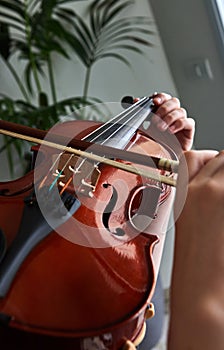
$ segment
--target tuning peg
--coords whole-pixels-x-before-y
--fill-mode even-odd
[[[121,101],[121,104],[124,109],[128,108],[128,107],[134,103],[134,99],[133,96],[124,96]]]

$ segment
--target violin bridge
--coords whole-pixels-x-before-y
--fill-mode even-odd
[[[99,179],[101,173],[99,169],[97,164],[90,160],[73,155],[71,158],[71,154],[65,153],[61,155],[61,156],[58,162],[53,170],[53,176],[55,179],[58,175],[56,174],[61,174],[58,180],[58,186],[65,188],[70,192],[79,193],[86,196],[92,197]]]

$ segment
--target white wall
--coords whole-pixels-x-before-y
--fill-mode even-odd
[[[97,62],[93,69],[90,85],[90,95],[95,95],[106,101],[119,101],[124,94],[132,94],[136,96],[143,96],[156,91],[165,90],[175,94],[176,90],[166,60],[159,36],[157,34],[150,38],[155,45],[154,48],[145,50],[145,57],[132,53],[126,53],[131,59],[132,67],[131,69],[121,62],[110,58]],[[84,74],[83,68],[74,57],[75,64],[67,64],[62,70],[58,69],[57,83],[61,96],[65,97],[70,96],[72,92],[79,95],[82,90]],[[135,6],[130,7],[130,12],[125,14],[128,16],[140,14],[152,17],[151,8],[146,0],[137,0]],[[152,28],[157,32],[157,30],[154,25]],[[63,84],[64,80],[68,83]]]
[[[126,53],[131,59],[132,67],[131,69],[121,62],[110,58],[99,61],[94,65],[90,87],[90,94],[99,97],[103,100],[110,101],[119,101],[122,95],[129,93],[138,96],[145,95],[155,91],[159,91],[164,90],[176,94],[176,90],[164,53],[160,39],[158,35],[156,26],[154,25],[150,28],[155,30],[156,34],[151,39],[156,47],[147,49],[145,57],[132,53]],[[71,53],[71,62],[55,56],[56,79],[59,98],[65,98],[76,95],[81,95],[83,86],[84,74],[84,68],[78,59]],[[9,74],[2,61],[0,61],[0,70],[1,80],[5,83],[0,85],[0,92],[16,97],[20,96]],[[152,14],[148,0],[136,0],[135,5],[131,6],[129,12],[124,14],[128,16],[135,15],[144,15],[151,18]],[[76,10],[79,6],[81,12],[83,5],[78,2],[74,2],[73,5]],[[17,64],[17,72],[21,71],[21,64]],[[82,3],[89,3],[89,0]]]
[[[224,48],[221,44],[221,40],[217,33],[217,29],[214,25],[214,19],[211,6],[212,0],[149,0],[156,21],[176,87],[183,106],[187,109],[189,114],[196,120],[196,134],[194,146],[198,149],[215,149],[219,150],[224,148],[224,139],[223,135],[224,127],[224,114],[223,110],[224,92]],[[173,232],[169,232],[164,252],[162,264],[162,271],[166,287],[170,282],[170,271],[172,266],[173,236]],[[195,70],[195,65],[202,64],[207,58],[213,76],[206,75],[198,77]]]
[[[217,31],[214,25],[213,16],[211,5],[212,0],[171,0],[167,1],[161,0],[149,0],[155,16],[166,53],[180,98],[190,114],[196,119],[196,129],[195,148],[209,148],[220,149],[224,148],[223,134],[224,126],[223,108],[224,92],[224,49],[218,36]],[[212,80],[209,76],[197,77],[195,70],[195,64],[202,63],[206,58],[209,62],[212,75]]]

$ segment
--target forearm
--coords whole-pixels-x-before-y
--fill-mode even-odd
[[[223,350],[224,346],[224,333],[223,329],[224,323],[224,315],[223,300],[217,300],[213,295],[208,298],[202,298],[199,302],[195,303],[194,301],[189,300],[189,303],[183,307],[176,308],[174,304],[171,308],[171,312],[168,336],[168,350]]]
[[[224,280],[223,276],[224,266],[224,247],[222,244],[224,236],[224,227],[218,219],[219,225],[210,225],[204,221],[205,225],[203,231],[199,230],[199,222],[203,220],[199,215],[197,220],[193,220],[193,214],[186,202],[185,210],[181,217],[177,222],[176,229],[175,249],[170,298],[170,323],[168,341],[168,350],[224,350]],[[208,218],[213,216],[207,215]]]

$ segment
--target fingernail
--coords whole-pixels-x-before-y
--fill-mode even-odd
[[[166,130],[168,126],[164,121],[160,121],[158,125],[159,129],[162,130]]]
[[[175,132],[175,126],[170,126],[169,129],[171,133]]]

